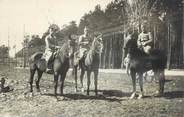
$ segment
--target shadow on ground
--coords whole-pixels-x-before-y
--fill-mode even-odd
[[[171,91],[169,92],[165,92],[163,96],[166,98],[170,99],[179,98],[183,98],[184,96],[184,91]]]
[[[64,94],[63,96],[66,98],[74,100],[83,100],[81,99],[90,100],[104,100],[112,102],[117,101],[115,102],[120,102],[124,100],[120,98],[124,97],[128,97],[132,94],[131,93],[123,92],[119,90],[98,90],[98,91],[100,94],[96,96],[92,95],[88,95],[90,96],[82,94],[75,93],[77,94]],[[46,93],[42,95],[51,96],[55,96],[55,95],[50,93]],[[94,92],[94,90],[90,90],[90,92]]]

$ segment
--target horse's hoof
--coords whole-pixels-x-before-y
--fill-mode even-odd
[[[75,88],[74,92],[77,93],[78,92],[76,88]]]
[[[55,101],[57,102],[60,101],[58,97],[57,96],[53,96],[55,97]]]
[[[55,96],[57,103],[59,101],[63,101],[65,98],[62,96]]]
[[[81,88],[81,92],[84,93],[84,88]]]
[[[36,95],[41,95],[41,94],[40,90],[39,92],[36,92]]]
[[[34,91],[32,90],[27,91],[31,93]]]
[[[131,94],[133,95],[130,96],[130,99],[134,99],[136,97],[136,93],[135,92]]]
[[[28,96],[28,97],[32,98],[34,96],[33,92],[30,92]]]
[[[162,97],[163,95],[163,93],[157,90],[154,95],[156,97]]]
[[[41,90],[39,89],[37,89],[37,92],[41,92]]]
[[[143,94],[139,94],[138,99],[142,99],[144,96]]]
[[[65,99],[64,96],[60,96],[59,99],[61,101]]]

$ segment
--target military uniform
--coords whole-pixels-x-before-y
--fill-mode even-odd
[[[45,58],[47,62],[48,62],[51,57],[56,50],[56,46],[58,46],[58,44],[55,37],[50,35],[49,35],[47,36],[46,36],[45,40],[46,44],[45,53]]]
[[[89,36],[81,35],[79,38],[79,57],[82,58],[87,52],[90,48],[91,42],[91,37]]]
[[[139,34],[137,42],[138,47],[142,48],[145,53],[149,54],[151,49],[152,49],[153,39],[151,33],[152,32],[145,33],[143,32]]]
[[[46,72],[47,71],[51,70],[51,67],[49,62],[54,53],[58,47],[58,43],[55,35],[57,31],[58,32],[60,30],[58,26],[56,24],[52,24],[49,28],[48,32],[44,35],[46,45],[45,50],[45,52],[43,57],[44,57],[47,63],[47,68]]]

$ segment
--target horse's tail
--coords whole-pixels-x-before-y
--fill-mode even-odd
[[[159,69],[162,70],[164,70],[166,68],[167,64],[167,58],[166,54],[162,51],[158,50],[156,50],[154,54],[158,56],[158,58],[155,62],[154,60],[154,66]]]

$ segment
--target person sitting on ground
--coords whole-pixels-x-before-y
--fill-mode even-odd
[[[52,68],[49,61],[50,61],[53,56],[54,52],[57,52],[55,51],[61,47],[57,45],[59,44],[58,43],[55,35],[60,29],[56,24],[54,24],[50,25],[50,26],[47,33],[46,32],[45,41],[46,46],[45,50],[44,57],[46,61],[46,65],[47,67],[46,72],[52,71]]]
[[[3,93],[8,92],[12,90],[14,90],[9,88],[11,87],[7,86],[5,88],[4,84],[5,86],[5,78],[1,78],[0,83],[0,93],[3,92]]]
[[[149,25],[145,22],[141,24],[141,32],[138,37],[137,44],[139,48],[143,50],[146,54],[150,55],[150,51],[152,50],[153,40],[153,38],[151,32],[149,32],[147,26]]]

